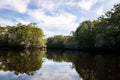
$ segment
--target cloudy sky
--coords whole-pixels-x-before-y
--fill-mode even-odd
[[[15,24],[20,23],[27,24],[33,22],[37,23],[37,24],[43,31],[46,37],[61,34],[66,35],[70,35],[70,32],[73,31],[78,27],[79,23],[85,20],[90,20],[97,19],[100,15],[104,14],[104,13],[112,8],[114,4],[120,3],[120,0],[0,0],[0,25],[4,26],[7,25],[17,25]]]

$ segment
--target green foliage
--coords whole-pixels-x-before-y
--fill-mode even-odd
[[[64,48],[71,49],[77,49],[77,42],[73,36],[68,36],[56,35],[58,36],[50,37],[47,39],[47,47],[50,48],[59,48],[66,49]]]
[[[15,26],[12,26],[0,27],[0,37],[1,43],[0,43],[1,45],[0,46],[10,47],[14,47],[27,48],[39,48],[45,46],[45,43],[43,38],[43,34],[42,30],[33,24],[24,25],[20,23]]]
[[[64,43],[65,48],[70,49],[77,49],[78,48],[77,44],[78,44],[75,38],[76,37],[70,36],[65,36]]]
[[[92,22],[88,21],[84,21],[86,22],[82,22],[76,30],[75,33],[75,35],[74,35],[78,43],[79,48],[92,48],[94,44],[94,37],[93,26]]]
[[[47,47],[50,48],[61,48],[78,49],[83,49],[100,48],[119,48],[120,46],[120,4],[118,4],[114,6],[114,8],[109,11],[104,15],[100,16],[97,20],[90,21],[90,20],[82,22],[78,27],[75,32],[74,31],[72,36],[67,36],[57,35],[53,37],[49,37],[47,40]],[[32,23],[27,25],[24,25],[20,23],[16,25],[18,26],[11,26],[1,27],[0,25],[0,46],[18,47],[29,48],[37,48],[45,46],[46,39],[43,39],[43,33],[41,29],[39,28],[37,28],[36,23]]]
[[[120,43],[119,35],[120,37],[120,4],[117,5],[115,5],[115,7],[109,11],[103,16],[103,15],[98,18],[98,20],[90,21],[86,21],[82,22],[78,28],[76,29],[75,34],[76,39],[78,42],[79,48],[119,48],[120,46],[119,42]]]
[[[48,38],[47,46],[51,48],[61,48],[78,49],[83,49],[100,48],[110,48],[108,49],[115,48],[119,48],[120,46],[120,4],[118,4],[114,6],[114,8],[109,11],[104,15],[100,16],[97,20],[89,21],[90,20],[82,22],[78,27],[72,36],[59,36],[59,39],[58,36],[56,36]]]
[[[60,35],[56,35],[58,36],[50,37],[47,39],[47,47],[50,48],[50,47],[55,48],[64,48],[64,43],[63,45],[64,41],[63,43],[64,39],[64,36]]]

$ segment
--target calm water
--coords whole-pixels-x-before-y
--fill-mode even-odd
[[[120,78],[120,56],[118,55],[114,55],[106,53],[99,54],[101,53],[96,54],[92,54],[87,52],[69,51],[7,51],[3,50],[5,51],[0,51],[0,80],[119,80]]]

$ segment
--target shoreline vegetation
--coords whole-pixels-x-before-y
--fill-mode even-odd
[[[83,22],[79,24],[78,28],[73,32],[71,36],[58,35],[52,36],[54,37],[49,37],[46,39],[45,40],[43,32],[36,24],[37,23],[31,23],[27,25],[24,25],[20,23],[15,26],[8,26],[4,27],[0,26],[0,49],[5,48],[22,49],[42,49],[46,48],[51,49],[58,49],[65,50],[63,49],[72,50],[119,50],[120,46],[120,4],[116,4],[110,11],[106,12],[106,14],[99,17],[98,19],[90,21],[91,20],[83,21]]]
[[[96,20],[91,20],[93,21],[87,20],[89,21],[83,21],[74,32],[73,31],[71,36],[68,36],[58,35],[51,37],[50,36],[47,40],[47,46],[48,48],[52,48],[55,49],[53,48],[66,49],[70,49],[87,50],[111,50],[109,51],[114,50],[118,50],[119,52],[120,46],[120,4],[118,4],[114,6],[114,8],[107,12],[106,13],[106,14],[101,16]]]
[[[11,26],[1,27],[0,25],[0,48],[11,48],[26,49],[37,49],[45,47],[45,41],[43,37],[44,36],[42,30],[40,28],[39,29],[35,23],[31,23],[27,25],[24,25],[20,23],[15,26]]]

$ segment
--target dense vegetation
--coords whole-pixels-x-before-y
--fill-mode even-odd
[[[69,36],[57,35],[58,36],[50,37],[47,39],[47,47],[50,48],[65,48],[63,49],[67,48],[65,49],[71,49],[78,48],[76,47],[77,43],[74,37],[73,36]]]
[[[15,26],[11,26],[1,27],[0,25],[0,47],[4,48],[2,47],[17,48],[25,48],[23,49],[32,48],[40,48],[44,46],[45,44],[44,40],[43,39],[43,33],[41,29],[37,27],[35,23],[27,24],[29,25],[24,25],[20,23]]]
[[[114,49],[112,48],[116,49],[120,48],[120,4],[118,4],[114,6],[114,8],[109,11],[104,15],[100,16],[97,20],[89,21],[90,20],[82,22],[73,34],[72,36],[66,36],[58,35],[53,37],[49,37],[47,40],[47,47],[50,48],[61,48],[78,49],[94,49],[98,48],[107,49],[105,48],[110,49]]]
[[[97,49],[95,48],[102,49],[114,49],[112,48],[116,49],[120,48],[120,4],[118,4],[114,6],[114,8],[109,11],[104,15],[100,16],[97,20],[91,20],[93,21],[88,20],[81,23],[80,24],[76,30],[76,31],[73,32],[72,36],[69,36],[57,35],[53,37],[49,37],[47,40],[47,44],[46,42],[48,48],[53,48],[70,49]],[[8,26],[4,27],[0,26],[0,49],[1,47],[20,48],[26,48],[24,49],[31,48],[42,48],[44,45],[45,47],[45,41],[43,38],[43,33],[41,29],[37,27],[35,23],[27,24],[29,25],[24,25],[20,23],[15,26]]]

